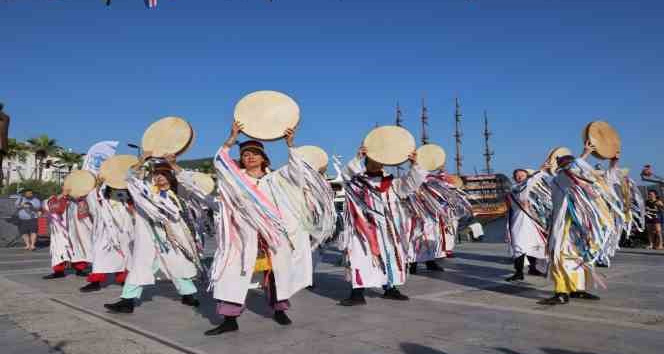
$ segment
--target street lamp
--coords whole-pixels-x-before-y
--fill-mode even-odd
[[[142,150],[140,146],[136,144],[130,143],[129,143],[126,145],[130,148],[136,149],[137,151],[137,156],[140,157],[142,152]]]

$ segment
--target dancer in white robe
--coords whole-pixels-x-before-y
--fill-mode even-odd
[[[45,204],[45,210],[49,218],[51,233],[51,239],[50,248],[52,273],[42,278],[47,279],[53,279],[65,277],[65,271],[68,266],[72,266],[78,276],[87,276],[88,274],[86,270],[92,260],[92,221],[85,198],[70,198],[69,190],[65,189],[62,194],[50,197]]]
[[[528,275],[544,276],[545,274],[547,256],[546,251],[550,220],[552,215],[551,189],[550,185],[552,177],[547,171],[549,166],[543,166],[540,170],[531,175],[524,169],[518,169],[513,172],[513,178],[516,183],[507,197],[507,203],[509,207],[506,226],[506,240],[510,254],[514,260],[515,273],[505,281],[517,281],[524,280],[523,268],[527,257],[529,265]]]
[[[262,280],[268,304],[273,310],[273,319],[282,326],[292,324],[286,312],[290,307],[289,299],[300,290],[312,284],[312,249],[332,233],[335,222],[332,191],[321,176],[302,161],[293,148],[294,130],[288,129],[284,134],[289,150],[289,160],[287,165],[275,171],[268,171],[269,159],[261,142],[251,140],[240,144],[240,159],[238,163],[231,159],[229,153],[243,126],[235,121],[231,130],[231,135],[215,157],[214,163],[217,171],[220,200],[217,227],[218,246],[210,274],[213,297],[218,300],[217,313],[224,316],[223,324],[204,333],[209,336],[239,330],[237,319],[245,309],[245,300],[252,278],[257,274]]]
[[[412,219],[403,203],[404,199],[417,191],[424,181],[427,172],[417,165],[417,155],[414,151],[410,156],[411,168],[405,176],[396,178],[384,172],[383,165],[366,157],[366,147],[361,147],[356,157],[349,163],[343,176],[347,207],[344,215],[345,227],[341,239],[347,270],[346,278],[353,284],[350,297],[341,301],[339,305],[346,306],[365,305],[364,289],[381,287],[385,290],[383,298],[403,301],[409,299],[402,293],[396,287],[406,282],[409,244],[410,240],[408,233],[412,226]]]
[[[425,181],[415,194],[410,195],[408,205],[414,220],[409,252],[409,274],[417,274],[417,264],[424,262],[427,270],[440,272],[445,271],[436,260],[448,257],[452,254],[457,236],[459,221],[463,218],[472,216],[472,208],[465,193],[453,185],[448,174],[442,169],[429,172]]]
[[[193,280],[197,274],[200,263],[196,240],[184,218],[184,207],[182,202],[174,191],[176,183],[170,167],[160,164],[153,164],[153,172],[145,179],[144,164],[152,153],[147,150],[137,165],[129,171],[128,188],[136,209],[133,248],[128,264],[129,273],[125,282],[120,302],[103,305],[112,312],[130,313],[134,311],[135,299],[140,299],[144,286],[155,284],[155,272],[160,271],[173,282],[178,293],[182,296],[181,301],[184,305],[195,307],[199,306],[199,302],[194,296],[197,290]]]
[[[127,189],[114,189],[106,185],[102,185],[87,196],[87,200],[93,219],[93,256],[92,273],[87,277],[88,284],[81,288],[81,292],[101,291],[101,284],[107,280],[107,274],[115,274],[115,281],[123,286],[127,275],[127,263],[130,257],[130,243],[134,229],[133,205]]]
[[[553,218],[548,242],[549,264],[550,274],[554,282],[554,297],[540,301],[541,304],[554,305],[567,304],[570,298],[589,300],[599,300],[598,296],[588,293],[587,289],[593,285],[605,287],[603,277],[595,271],[595,263],[600,262],[609,265],[609,258],[614,251],[612,241],[620,231],[616,218],[624,219],[618,196],[599,173],[592,168],[585,160],[594,150],[594,146],[587,142],[583,153],[580,158],[565,156],[558,159],[559,170],[552,183]]]

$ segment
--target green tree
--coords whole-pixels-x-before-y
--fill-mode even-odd
[[[44,134],[39,137],[28,139],[28,145],[35,156],[36,164],[37,179],[41,181],[44,167],[44,160],[49,157],[54,155],[59,149],[59,148],[55,139],[51,139],[48,135]]]
[[[55,155],[58,164],[66,167],[70,173],[75,165],[82,166],[83,159],[81,154],[70,151],[60,150]]]
[[[200,166],[196,169],[200,172],[210,174],[215,172],[215,170],[212,162],[210,161],[205,161],[200,164]]]

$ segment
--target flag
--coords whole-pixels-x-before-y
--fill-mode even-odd
[[[98,143],[97,143],[90,148],[87,153],[84,160],[82,169],[89,171],[96,175],[98,173],[102,163],[112,156],[115,155],[117,147],[119,143],[118,141],[103,141]]]
[[[157,4],[157,0],[144,0],[145,4],[147,8],[156,8]]]

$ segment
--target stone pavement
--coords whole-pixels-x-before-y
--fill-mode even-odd
[[[511,261],[505,255],[505,246],[497,243],[465,243],[458,246],[455,258],[443,260],[446,273],[429,273],[424,270],[410,279],[402,291],[412,297],[410,302],[383,301],[378,291],[370,292],[367,306],[351,308],[337,307],[336,302],[348,294],[348,284],[344,282],[342,269],[334,265],[339,253],[327,250],[317,275],[318,285],[313,291],[303,290],[292,299],[293,308],[289,313],[295,324],[282,328],[272,321],[260,290],[250,292],[247,312],[239,319],[240,331],[219,337],[204,337],[203,332],[221,321],[214,313],[215,302],[206,293],[202,298],[202,306],[196,310],[183,306],[170,283],[162,282],[146,291],[142,302],[133,315],[106,314],[102,304],[116,300],[122,288],[111,284],[98,293],[80,294],[77,289],[85,283],[84,279],[71,275],[64,279],[45,281],[40,277],[48,272],[48,250],[28,253],[19,249],[0,249],[0,343],[4,348],[0,352],[43,353],[51,351],[71,353],[373,353],[437,354],[486,353],[525,354],[593,354],[660,353],[664,345],[664,252],[628,249],[619,252],[611,268],[598,270],[607,276],[608,290],[596,290],[603,299],[597,303],[574,301],[568,305],[550,308],[535,303],[551,294],[551,283],[545,279],[531,277],[518,284],[507,284],[502,280],[511,273]]]

